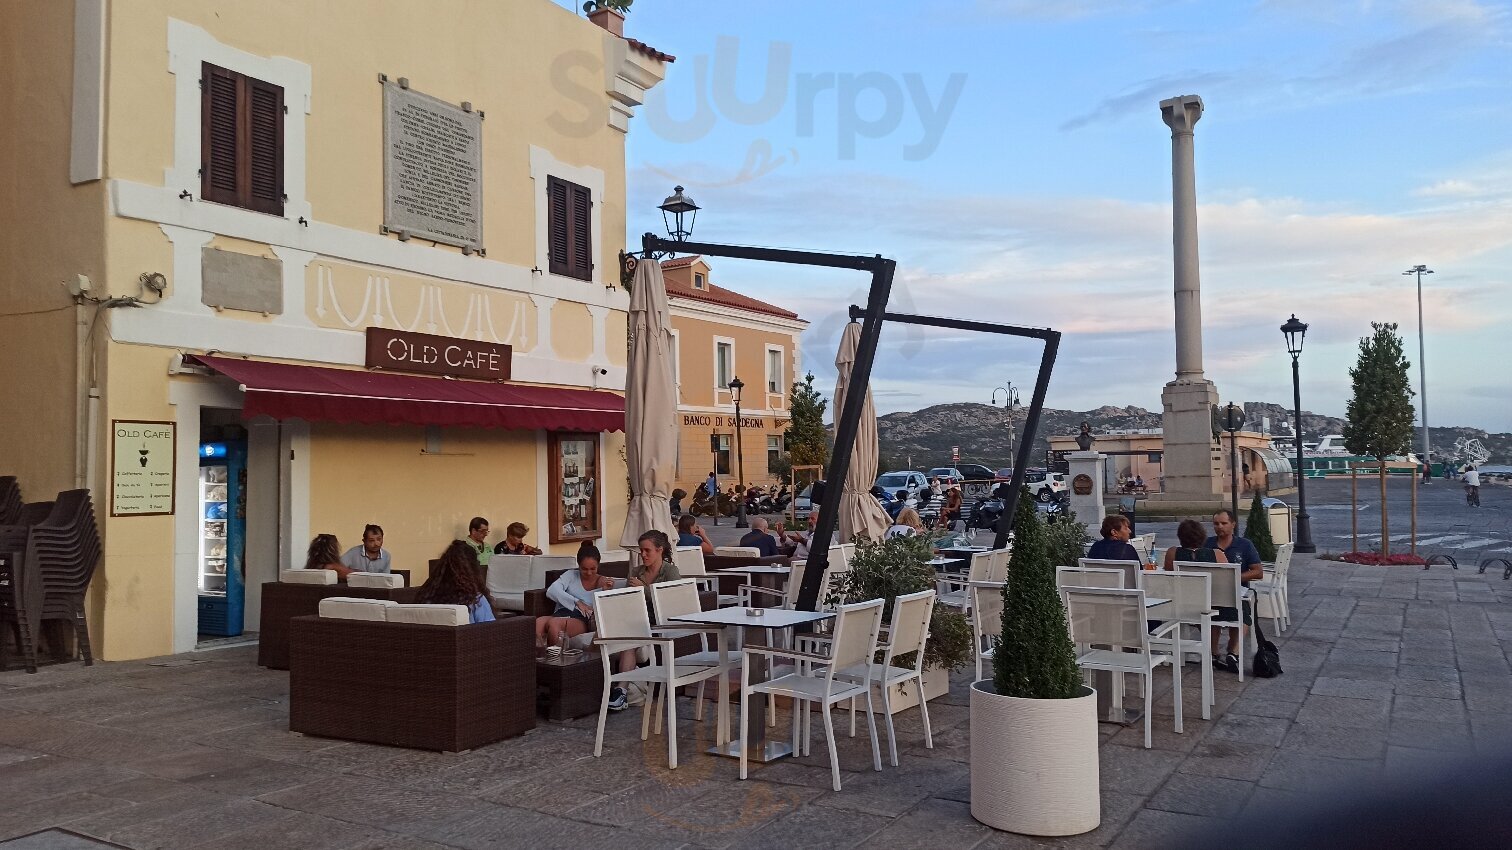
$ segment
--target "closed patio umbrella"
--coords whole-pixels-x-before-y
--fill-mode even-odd
[[[668,304],[662,270],[658,261],[647,259],[638,264],[629,306],[629,346],[626,385],[626,455],[631,497],[620,545],[633,549],[642,533],[654,529],[666,532],[675,544],[676,537],[669,504],[675,471],[677,439],[677,391],[674,378]]]
[[[875,410],[871,392],[867,387],[850,464],[840,496],[839,535],[841,542],[850,542],[858,535],[873,540],[880,540],[892,522],[879,502],[870,492],[878,464],[879,447]],[[838,374],[833,409],[837,418],[841,415],[850,386],[850,379],[861,335],[861,324],[852,321],[845,328],[835,362]]]

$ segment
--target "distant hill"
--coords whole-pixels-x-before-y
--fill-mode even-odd
[[[882,458],[888,468],[908,468],[923,469],[950,464],[951,446],[960,446],[961,462],[976,462],[995,468],[1011,465],[1005,414],[1002,409],[976,403],[958,403],[932,406],[919,411],[886,414],[877,419]],[[1124,407],[1104,406],[1093,410],[1075,411],[1046,408],[1042,414],[1040,432],[1032,455],[1035,465],[1042,465],[1049,445],[1044,435],[1072,435],[1084,420],[1090,423],[1095,433],[1117,430],[1162,428],[1162,414],[1134,406]],[[1479,429],[1456,427],[1432,427],[1432,438],[1437,454],[1449,450],[1458,438],[1479,438],[1493,453],[1493,463],[1512,463],[1512,433],[1491,434]],[[1289,434],[1290,413],[1282,405],[1267,403],[1245,403],[1246,416],[1252,428],[1259,430],[1263,417],[1269,417],[1271,434]],[[1342,433],[1343,419],[1303,411],[1303,430],[1307,442],[1324,435]],[[1021,409],[1013,416],[1016,432],[1022,434],[1026,411]]]

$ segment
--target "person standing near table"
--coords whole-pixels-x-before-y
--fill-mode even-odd
[[[1223,551],[1229,563],[1240,565],[1240,580],[1246,588],[1251,580],[1263,578],[1263,565],[1258,551],[1252,542],[1237,534],[1234,514],[1229,509],[1221,509],[1214,515],[1213,524],[1214,535],[1205,541],[1204,547]],[[1248,601],[1242,601],[1242,613],[1230,607],[1218,607],[1218,616],[1212,619],[1214,623],[1233,622],[1228,640],[1226,655],[1219,655],[1219,639],[1222,626],[1214,625],[1212,637],[1212,648],[1215,664],[1231,672],[1238,672],[1240,660],[1238,656],[1241,634],[1247,632],[1252,620],[1252,607]]]
[[[468,532],[468,541],[476,551],[480,567],[487,567],[494,550],[485,543],[490,530],[490,523],[485,517],[478,516],[471,519]]]
[[[391,573],[391,554],[383,547],[384,533],[382,527],[375,524],[367,524],[364,529],[362,537],[362,545],[353,547],[345,552],[341,558],[342,565],[352,571],[378,573]]]

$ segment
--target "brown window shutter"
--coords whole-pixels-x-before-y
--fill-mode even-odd
[[[245,77],[248,111],[246,143],[248,180],[244,206],[254,210],[277,215],[283,215],[283,91],[281,87]]]
[[[554,177],[548,177],[547,185],[548,203],[548,231],[549,273],[560,275],[571,275],[571,258],[569,232],[570,227],[569,210],[569,186],[567,182]]]
[[[206,200],[239,206],[238,176],[241,147],[238,129],[240,109],[240,75],[205,63],[202,67],[202,140],[201,197]]]
[[[572,207],[571,211],[572,229],[572,264],[571,276],[584,280],[591,280],[593,267],[591,232],[591,193],[586,187],[576,185],[572,187]]]

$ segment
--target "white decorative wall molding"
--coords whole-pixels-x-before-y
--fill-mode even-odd
[[[552,311],[557,299],[552,297],[532,294],[530,297],[536,308],[537,320],[536,343],[535,351],[539,351],[548,356],[555,356],[552,335]]]
[[[284,306],[283,316],[289,325],[310,328],[314,327],[307,314],[306,306],[306,271],[308,264],[317,256],[312,252],[279,246],[272,246],[272,251],[282,262]]]
[[[172,305],[164,308],[203,318],[213,318],[216,312],[203,303],[202,280],[202,251],[213,238],[213,234],[204,231],[159,224],[160,228],[172,244],[173,260],[171,291],[160,303]]]
[[[610,311],[606,308],[590,304],[587,308],[591,318],[594,349],[589,358],[591,363],[599,364],[607,361],[607,343],[606,320]]]
[[[618,268],[605,270],[601,262],[604,231],[602,214],[605,189],[605,173],[598,168],[573,166],[556,159],[548,150],[532,145],[529,150],[530,173],[533,181],[532,201],[535,221],[535,261],[542,274],[536,275],[538,285],[549,283],[551,289],[556,290],[560,282],[570,281],[583,286],[596,286],[605,296],[597,299],[566,298],[586,304],[599,304],[628,310],[628,294],[618,290],[605,290],[605,273],[611,275],[611,280],[618,283]],[[591,281],[583,281],[550,273],[548,238],[548,205],[546,201],[547,178],[552,176],[589,188],[592,197],[591,224],[591,250],[594,264]]]
[[[608,126],[627,134],[634,108],[644,102],[646,93],[665,78],[666,64],[632,48],[624,38],[605,32],[603,38],[605,61],[605,88],[609,98]]]

